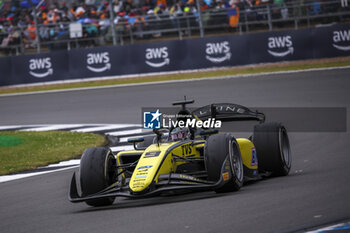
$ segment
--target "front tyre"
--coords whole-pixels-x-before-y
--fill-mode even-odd
[[[99,147],[85,149],[80,162],[80,181],[82,193],[83,197],[94,194],[106,188],[112,184],[116,181],[116,160],[112,152],[109,148]],[[102,206],[111,205],[114,201],[115,197],[109,197],[93,200],[89,200],[85,202],[89,205],[97,207],[98,206]]]
[[[205,162],[208,175],[208,180],[216,182],[223,176],[222,171],[224,166],[228,163],[230,167],[230,169],[232,176],[229,181],[226,181],[224,185],[214,190],[219,193],[224,192],[238,191],[241,187],[243,183],[243,165],[241,156],[239,146],[236,140],[232,135],[226,133],[224,134],[211,135],[208,139],[205,145],[205,149],[204,153],[205,157]]]
[[[272,172],[272,175],[277,176],[285,176],[289,173],[291,166],[291,154],[289,140],[286,128],[280,123],[274,122],[269,123],[264,123],[254,126],[253,143],[256,148],[258,160],[259,171],[263,171]]]

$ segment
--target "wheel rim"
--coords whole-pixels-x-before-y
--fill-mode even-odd
[[[281,154],[281,158],[285,165],[289,168],[290,168],[291,164],[290,147],[288,136],[286,131],[285,128],[283,128],[280,130],[279,141],[281,142],[279,142]]]
[[[116,172],[116,167],[114,155],[110,152],[109,151],[107,157],[106,155],[105,168],[105,178],[107,185],[109,185],[113,183],[116,177],[115,178]]]
[[[230,159],[231,163],[232,173],[235,174],[238,180],[241,181],[243,180],[243,170],[242,159],[240,155],[240,150],[237,148],[239,148],[236,142],[234,141],[233,140],[231,144],[230,142]]]

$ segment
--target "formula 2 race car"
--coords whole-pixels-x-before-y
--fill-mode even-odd
[[[229,133],[219,133],[217,129],[209,128],[198,128],[194,127],[186,128],[154,129],[155,136],[132,138],[128,141],[134,144],[135,150],[118,152],[115,156],[108,147],[99,147],[86,149],[81,158],[79,174],[81,191],[78,192],[75,172],[70,183],[69,200],[73,202],[85,202],[91,206],[100,206],[111,205],[117,196],[134,198],[145,197],[162,194],[170,194],[186,190],[194,191],[211,190],[219,193],[239,190],[245,181],[256,180],[270,176],[287,176],[291,167],[291,157],[289,141],[286,129],[281,123],[265,123],[265,114],[240,105],[223,103],[208,105],[190,112],[186,109],[186,105],[194,102],[192,99],[173,103],[175,105],[183,105],[180,111],[181,115],[188,112],[191,116],[189,120],[204,121],[210,119],[214,119],[222,121],[242,121],[251,120],[260,122],[254,128],[253,134],[248,138],[236,138]]]

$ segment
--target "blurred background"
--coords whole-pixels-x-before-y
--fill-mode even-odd
[[[94,0],[79,1],[75,0],[60,1],[54,0],[42,0],[12,1],[0,0],[0,56],[14,56],[24,54],[39,53],[57,50],[70,50],[74,48],[89,48],[101,46],[131,44],[149,41],[174,40],[222,35],[244,34],[257,32],[287,30],[315,27],[321,27],[350,22],[350,9],[348,0],[112,0],[108,1]]]

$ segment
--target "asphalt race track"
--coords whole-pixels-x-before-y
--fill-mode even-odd
[[[238,192],[218,195],[213,192],[206,192],[172,196],[132,200],[121,198],[117,199],[112,207],[100,208],[91,208],[83,203],[73,204],[67,200],[68,188],[73,169],[2,183],[0,183],[0,231],[8,233],[33,232],[114,232],[127,233],[218,232],[237,232],[241,233],[256,232],[292,232],[320,225],[350,220],[350,181],[348,145],[350,141],[349,125],[346,132],[299,132],[290,134],[293,156],[291,176],[268,179],[245,186]],[[214,102],[233,102],[248,106],[265,107],[347,107],[347,122],[349,122],[350,96],[350,69],[338,69],[334,70],[229,79],[186,82],[67,92],[0,97],[0,125],[23,124],[134,123],[140,124],[141,107],[154,106],[167,107],[175,100],[181,100],[185,95],[196,100],[196,107]]]

